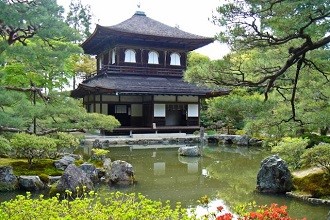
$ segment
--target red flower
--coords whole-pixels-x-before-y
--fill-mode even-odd
[[[233,216],[231,213],[226,213],[222,215],[217,217],[216,220],[232,220]]]
[[[219,206],[218,205],[217,210],[221,212],[224,208],[223,206]]]

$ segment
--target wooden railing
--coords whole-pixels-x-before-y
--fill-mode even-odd
[[[183,72],[183,69],[160,68],[146,67],[126,66],[121,66],[107,65],[105,67],[104,65],[101,71],[101,72],[105,71],[108,73],[126,73],[131,74],[129,73],[144,75],[163,75],[178,76],[182,76]]]

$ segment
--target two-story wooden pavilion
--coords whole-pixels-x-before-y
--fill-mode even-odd
[[[208,97],[227,94],[227,90],[213,91],[208,88],[196,86],[183,81],[183,73],[186,68],[188,52],[213,42],[214,39],[191,34],[176,28],[171,27],[147,17],[144,12],[137,11],[132,17],[116,25],[109,27],[97,25],[94,33],[81,45],[86,54],[97,55],[97,75],[84,81],[72,93],[72,97],[83,98],[83,102],[89,112],[96,112],[115,116],[121,122],[121,127],[116,129],[115,132],[122,131],[138,132],[163,131],[181,131],[185,132],[199,130],[199,123],[201,99]]]

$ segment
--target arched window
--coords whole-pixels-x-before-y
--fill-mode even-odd
[[[150,51],[148,55],[148,64],[159,64],[159,54],[155,51]]]
[[[175,65],[179,66],[181,65],[180,62],[180,55],[177,53],[172,53],[170,56],[170,65]]]
[[[132,49],[127,49],[125,52],[125,58],[124,62],[126,62],[135,63],[136,61],[136,54],[134,50]]]

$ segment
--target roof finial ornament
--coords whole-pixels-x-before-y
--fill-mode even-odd
[[[141,0],[139,0],[137,4],[137,10],[135,14],[136,15],[146,16],[144,12],[143,11],[142,9],[141,11]]]

